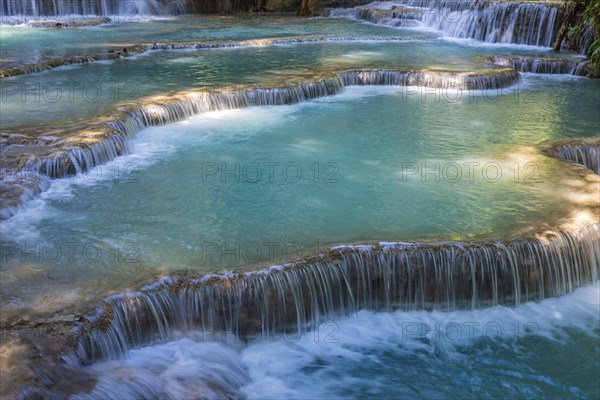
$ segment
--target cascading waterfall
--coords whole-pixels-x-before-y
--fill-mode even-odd
[[[339,73],[345,86],[358,85],[380,85],[411,86],[463,90],[482,90],[503,88],[512,84],[519,80],[519,72],[510,68],[501,70],[491,71],[487,74],[471,73],[467,72],[463,73],[452,73],[441,71],[408,71],[405,73],[399,73],[395,70],[360,70],[348,71]]]
[[[513,306],[554,296],[563,296],[600,278],[600,221],[566,231],[540,229],[540,236],[491,242],[387,243],[337,246],[318,255],[257,271],[240,271],[206,275],[195,270],[174,273],[138,290],[105,298],[95,314],[86,317],[93,292],[86,296],[87,300],[69,299],[68,311],[39,311],[40,315],[25,313],[11,325],[3,327],[2,353],[14,352],[13,358],[25,366],[23,398],[121,398],[212,397],[241,398],[248,393],[240,389],[258,369],[234,357],[228,358],[221,341],[249,342],[282,337],[281,332],[296,338],[326,322],[365,310],[385,312],[423,310],[447,311],[480,309],[497,305]],[[0,133],[3,163],[0,180],[0,219],[10,218],[19,207],[48,188],[52,180],[82,173],[132,151],[130,139],[146,127],[173,123],[201,113],[255,106],[290,104],[337,94],[349,85],[395,85],[457,90],[501,89],[519,81],[519,71],[543,73],[572,73],[582,67],[573,60],[496,57],[489,61],[507,68],[474,72],[460,72],[427,70],[361,69],[330,73],[307,74],[307,81],[275,87],[248,86],[209,90],[198,89],[117,104],[90,119],[56,127],[25,127]],[[600,142],[588,140],[552,142],[546,154],[577,163],[599,173]],[[412,14],[392,9],[392,15],[370,11],[363,12],[378,23],[405,27],[427,17],[426,8]],[[322,358],[322,352],[305,368],[311,385],[322,385],[322,377],[343,376],[349,368],[336,375],[320,373],[324,364],[345,364],[346,359]],[[165,49],[264,45],[260,40],[176,45],[141,45],[138,52]],[[418,348],[406,346],[411,358],[425,352],[442,361],[444,372],[454,372],[440,346],[420,346],[430,339],[414,337]],[[368,338],[375,345],[359,352],[380,362],[373,354],[405,352],[403,343],[385,343],[383,335]],[[145,352],[136,362],[153,373],[137,375],[113,362],[93,364],[100,361],[122,358]],[[68,0],[50,1],[28,0],[37,13],[64,6]],[[561,163],[573,169],[569,185],[581,184],[591,173],[582,167]],[[175,364],[180,369],[195,373],[177,375],[168,369],[158,372],[149,359]],[[532,41],[534,34],[510,31],[509,21],[496,35],[502,38],[515,35]],[[84,14],[94,3],[108,7],[117,0],[76,0]],[[179,393],[156,377],[162,374],[193,390]],[[37,280],[38,266],[23,264],[22,273]],[[319,348],[338,355],[349,348],[342,339],[342,347]],[[468,313],[468,319],[487,314],[492,321],[496,310]],[[101,60],[104,55],[93,58],[72,58],[64,64]],[[481,350],[479,341],[454,357]],[[194,360],[214,362],[211,368],[189,362],[188,356]],[[361,320],[354,324],[363,329],[379,330]],[[485,30],[490,21],[483,16],[477,29]],[[263,348],[263,352],[277,353],[281,340],[273,347]],[[164,357],[164,348],[173,345],[174,356]],[[396,359],[382,359],[387,365],[404,365]],[[515,343],[522,347],[523,340],[508,341],[509,353]],[[377,368],[370,367],[365,379],[372,379]],[[510,356],[518,360],[530,355],[517,352]],[[498,355],[499,369],[506,368],[507,362]],[[80,285],[68,283],[58,288],[77,289]],[[484,348],[488,360],[496,348]],[[535,375],[536,383],[553,377]],[[517,320],[511,310],[503,310],[511,320]],[[108,380],[99,372],[114,371]],[[597,218],[597,204],[588,208]],[[506,13],[506,20],[515,17],[514,10]],[[309,40],[347,40],[340,37]],[[168,0],[155,0],[147,4],[162,4]],[[411,317],[398,313],[402,322]],[[298,354],[307,350],[295,345]],[[58,64],[49,63],[42,68],[52,68]],[[495,341],[506,348],[505,339]],[[528,383],[519,375],[521,387]],[[289,43],[283,38],[271,43]],[[538,306],[526,305],[525,312]],[[2,3],[2,15],[9,5]],[[427,372],[437,367],[427,364]]]
[[[583,55],[586,55],[589,49],[593,43],[595,39],[594,26],[590,23],[587,27],[583,29],[571,39],[573,43],[569,43],[569,47],[576,50],[578,49],[578,52]],[[562,48],[568,43],[565,39],[562,44]]]
[[[498,89],[515,84],[519,79],[519,73],[513,69],[493,70],[481,73],[422,70],[409,71],[386,69],[382,70],[362,70],[344,71],[322,79],[289,86],[266,88],[255,87],[216,91],[191,91],[157,99],[151,99],[136,105],[114,106],[111,114],[96,122],[86,122],[81,125],[76,124],[43,131],[44,137],[63,137],[72,131],[75,135],[75,144],[60,142],[47,146],[39,146],[35,141],[35,137],[40,135],[39,128],[31,135],[33,143],[27,143],[27,137],[21,128],[17,134],[2,133],[2,154],[5,158],[15,147],[18,154],[27,154],[23,160],[15,157],[9,161],[16,166],[12,172],[32,171],[52,179],[78,174],[105,163],[129,152],[128,140],[145,127],[177,122],[201,113],[258,106],[291,104],[341,93],[347,85],[379,85],[422,86],[432,88],[459,90],[475,90]],[[13,215],[23,204],[19,197],[3,197],[0,216],[4,219]],[[14,193],[4,181],[5,195]],[[35,192],[40,192],[44,189],[37,184]],[[28,144],[30,151],[23,151]],[[88,137],[80,132],[87,132]]]
[[[494,43],[508,43],[550,47],[555,37],[559,21],[559,8],[557,4],[550,4],[527,2],[502,2],[483,0],[402,0],[398,2],[408,7],[403,12],[401,7],[396,7],[389,10],[380,10],[359,7],[354,17],[376,23],[390,24],[389,19],[409,20],[418,17],[425,25],[442,31],[450,37],[473,39]],[[414,11],[414,7],[422,9],[418,12]]]
[[[326,8],[322,10],[321,15],[325,17],[338,18],[354,18],[356,15],[357,9],[355,8]]]
[[[576,74],[577,70],[584,61],[580,58],[554,58],[516,57],[508,57],[498,56],[496,57],[491,57],[490,60],[493,64],[515,69],[521,72],[525,72],[541,74]]]
[[[499,243],[450,243],[428,244],[404,243],[339,247],[308,262],[291,264],[262,271],[223,275],[210,275],[199,279],[181,278],[166,278],[137,292],[107,299],[102,309],[76,330],[77,357],[83,364],[105,358],[119,357],[129,349],[145,343],[168,340],[173,334],[199,330],[211,334],[217,332],[232,333],[243,339],[254,335],[266,338],[279,332],[303,332],[325,321],[363,309],[376,310],[441,310],[472,309],[500,304],[512,305],[553,296],[561,296],[598,279],[600,264],[600,225],[596,223],[574,232],[557,234],[550,239],[536,239]]]
[[[600,141],[596,141],[595,143],[569,143],[558,145],[552,153],[556,157],[579,164],[583,165],[589,169],[600,175]]]
[[[573,75],[589,77],[593,77],[593,71],[592,67],[591,62],[590,60],[585,60],[578,63],[578,64],[573,72]]]
[[[23,170],[15,173],[2,171],[2,179],[0,179],[0,198],[2,198],[2,207],[0,207],[0,220],[6,219],[13,215],[15,211],[23,204],[31,200],[49,188],[51,182],[50,178],[42,174],[32,171]]]
[[[132,1],[110,0],[4,0],[0,9],[3,22],[8,21],[12,17],[19,17],[26,20],[43,17],[69,18],[73,17],[104,16],[120,16],[124,18],[130,18],[139,15],[178,15],[193,11],[193,3],[187,0],[150,0]]]
[[[498,305],[516,306],[522,303],[567,294],[600,278],[600,222],[569,232],[557,232],[538,238],[489,243],[387,243],[334,247],[327,253],[300,261],[259,271],[207,275],[202,277],[174,276],[164,278],[135,292],[107,298],[100,309],[73,330],[75,354],[66,358],[74,365],[86,364],[103,359],[120,357],[130,349],[148,343],[166,340],[190,331],[201,332],[214,340],[225,340],[231,333],[242,339],[268,338],[280,332],[302,333],[328,320],[364,309],[379,311],[406,310],[442,310],[473,309]],[[580,163],[598,173],[598,151],[600,147],[596,140],[570,143],[550,144],[545,151],[559,158]]]

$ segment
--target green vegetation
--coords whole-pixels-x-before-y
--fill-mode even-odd
[[[589,0],[583,13],[583,22],[573,28],[572,34],[578,34],[581,29],[585,29],[586,26],[592,25],[594,32],[594,40],[588,50],[587,54],[591,61],[592,76],[596,77],[600,77],[600,0]]]
[[[568,50],[579,51],[583,48],[589,38],[589,34],[592,34],[592,42],[587,51],[587,55],[589,60],[587,76],[596,78],[600,78],[600,0],[565,0],[562,6],[563,16],[563,20],[555,41],[554,46],[554,51],[560,51],[563,42],[566,38]]]

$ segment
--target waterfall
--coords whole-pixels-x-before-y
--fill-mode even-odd
[[[0,193],[2,197],[2,205],[0,208],[0,220],[6,219],[13,215],[14,213],[21,205],[34,198],[50,187],[50,178],[34,171],[21,170],[16,172],[12,171],[1,171],[2,179],[0,179]]]
[[[556,145],[549,153],[559,158],[579,164],[583,165],[597,174],[600,174],[600,139],[594,142],[574,143],[568,143]]]
[[[579,58],[546,58],[524,57],[506,57],[499,56],[495,57],[490,57],[490,61],[494,64],[510,68],[513,68],[521,72],[527,72],[541,74],[575,74],[578,68],[583,61]]]
[[[174,332],[203,331],[215,337],[216,332],[227,332],[243,339],[257,334],[264,339],[278,332],[304,332],[325,321],[364,309],[380,311],[405,310],[442,310],[473,309],[501,304],[515,306],[528,301],[563,295],[597,280],[600,266],[600,225],[596,223],[573,232],[562,232],[548,239],[532,239],[500,243],[404,243],[340,247],[307,261],[256,272],[208,276],[196,279],[185,277],[166,278],[137,292],[108,298],[98,313],[74,331],[78,358],[83,364],[106,358],[120,357],[129,349],[146,343],[169,340]]]
[[[135,104],[113,106],[109,113],[95,121],[87,121],[59,127],[41,128],[19,129],[18,133],[2,133],[3,146],[1,151],[6,160],[6,166],[13,165],[9,172],[31,171],[51,179],[55,179],[78,174],[130,152],[128,141],[141,130],[147,127],[177,122],[201,113],[258,106],[291,104],[341,93],[347,85],[405,85],[457,90],[474,90],[497,89],[514,84],[519,80],[519,73],[513,69],[493,70],[476,73],[426,70],[414,70],[376,69],[345,71],[316,80],[293,85],[266,88],[256,87],[227,88],[212,91],[202,90],[182,92],[177,94],[143,100]],[[25,203],[20,196],[16,196],[17,190],[7,190],[12,181],[3,180],[0,184],[4,187],[0,216],[3,220],[13,215]],[[66,137],[75,134],[80,144],[76,145],[73,140],[61,140],[41,145],[37,141],[43,131],[42,137]],[[28,175],[22,175],[22,179],[28,180]],[[14,150],[17,156],[10,156]]]
[[[580,61],[572,73],[575,75],[580,76],[591,77],[595,77],[593,70],[591,61],[589,60]]]
[[[447,35],[453,37],[471,39],[494,43],[509,43],[551,47],[559,24],[559,8],[557,4],[551,4],[528,2],[504,2],[485,0],[400,0],[401,6],[396,6],[389,10],[378,10],[373,6],[356,8],[355,17],[376,23],[390,24],[390,20],[404,21],[418,19],[427,26],[442,31]]]
[[[509,86],[519,80],[519,72],[511,68],[510,69],[492,70],[484,74],[468,72],[461,73],[444,71],[409,71],[399,74],[397,70],[364,70],[344,71],[339,74],[345,86],[356,85],[379,85],[412,86],[449,89],[466,90],[476,90],[497,89]]]
[[[66,358],[76,365],[91,363],[101,359],[122,357],[129,349],[148,343],[167,340],[188,332],[200,332],[213,340],[225,340],[231,333],[243,340],[260,338],[267,339],[281,332],[298,334],[314,328],[323,322],[364,309],[379,311],[408,310],[441,310],[473,309],[498,305],[517,306],[525,302],[564,295],[599,279],[600,267],[600,222],[568,232],[555,232],[534,238],[490,243],[400,243],[388,242],[371,245],[337,246],[327,252],[296,262],[252,272],[213,274],[197,277],[190,274],[166,277],[135,292],[113,296],[106,299],[95,315],[89,316],[73,330],[69,340],[76,352]],[[576,161],[597,171],[600,142],[585,140],[580,142],[546,144],[542,150],[559,158]]]
[[[593,43],[595,39],[595,32],[593,24],[589,23],[587,27],[583,29],[577,34],[572,38],[572,42],[567,46],[583,55],[587,55],[589,49]],[[563,48],[567,41],[565,40],[562,44]]]
[[[1,11],[2,22],[7,22],[13,17],[18,17],[26,20],[47,17],[54,17],[64,19],[75,17],[106,16],[119,16],[125,19],[141,15],[153,16],[164,15],[178,15],[193,11],[193,3],[188,0],[136,0],[132,1],[112,0],[2,0]]]

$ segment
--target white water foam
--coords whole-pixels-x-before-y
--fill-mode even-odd
[[[239,360],[239,353],[231,348],[219,343],[197,343],[187,339],[154,347],[131,351],[129,360],[115,361],[98,364],[90,368],[90,372],[98,374],[99,379],[93,392],[89,394],[77,394],[73,399],[116,398],[123,399],[150,398],[176,399],[240,397],[238,388],[248,380],[247,374]]]
[[[70,201],[76,199],[77,190],[91,185],[108,184],[118,179],[124,168],[131,172],[146,168],[159,160],[170,156],[176,152],[176,146],[167,143],[162,136],[152,132],[141,131],[139,136],[131,141],[133,153],[118,157],[109,163],[95,167],[84,173],[59,179],[53,180],[49,188],[34,199],[30,201],[12,217],[2,222],[2,239],[23,241],[38,240],[39,232],[36,227],[39,222],[48,218],[68,218],[57,214],[57,210],[51,206],[52,202]]]
[[[550,51],[551,47],[534,46],[536,45],[515,44],[507,42],[487,42],[474,39],[451,36],[440,27],[430,26],[427,21],[417,20],[418,26],[397,26],[391,25],[382,21],[378,23],[372,22],[362,19],[356,17],[356,12],[357,8],[347,10],[354,10],[354,12],[349,11],[341,15],[332,14],[331,18],[345,18],[355,20],[363,23],[387,27],[393,29],[410,31],[422,33],[434,33],[440,35],[439,39],[450,42],[472,47],[485,47],[512,50],[517,50]],[[401,2],[387,1],[382,2],[373,2],[360,7],[365,8],[385,10],[390,10],[395,6],[403,8],[430,10],[427,8],[408,6]]]
[[[250,128],[259,130],[271,127],[284,134],[279,127],[297,118],[296,113],[304,107],[321,107],[326,104],[353,102],[366,98],[384,95],[397,95],[420,100],[423,93],[437,92],[453,100],[467,101],[470,97],[511,95],[527,86],[527,82],[503,89],[485,90],[424,89],[420,87],[384,86],[349,86],[340,94],[291,105],[253,107],[241,109],[212,112],[196,116],[180,122],[157,127],[150,127],[143,130],[131,142],[134,152],[117,158],[110,163],[96,167],[80,175],[54,180],[49,189],[28,203],[12,217],[3,222],[2,235],[15,240],[29,240],[38,238],[35,226],[40,220],[56,217],[56,211],[48,203],[54,201],[68,201],[74,199],[78,188],[99,184],[110,184],[123,166],[134,165],[136,171],[143,170],[159,160],[173,157],[181,147],[202,143],[209,145],[234,137],[238,140],[248,140]],[[324,149],[323,145],[317,142],[304,142],[295,144],[300,150],[318,152]],[[535,80],[531,80],[531,85],[535,85]],[[227,137],[223,136],[223,131],[227,132]],[[215,131],[222,132],[216,136]]]
[[[186,146],[202,143],[210,145],[227,138],[213,132],[226,130],[229,137],[234,136],[239,140],[248,140],[248,127],[253,127],[257,130],[270,126],[279,126],[285,121],[289,121],[302,104],[256,107],[242,109],[211,112],[193,117],[183,121],[163,126],[145,128],[130,142],[134,150],[129,154],[118,157],[109,163],[95,167],[84,173],[59,179],[53,181],[48,189],[29,202],[12,217],[2,222],[1,236],[3,240],[31,241],[39,239],[40,233],[37,228],[38,222],[51,218],[72,218],[66,215],[58,215],[58,211],[52,206],[52,202],[75,201],[79,189],[93,185],[109,185],[124,174],[136,173],[149,167],[159,161],[175,156],[178,150]]]
[[[476,47],[483,47],[500,49],[515,50],[529,50],[538,52],[543,51],[551,52],[551,48],[539,46],[522,44],[516,44],[504,42],[486,42],[468,38],[460,38],[449,36],[443,35],[439,39],[450,42],[465,46]],[[443,33],[443,31],[433,29],[434,32],[439,33]]]

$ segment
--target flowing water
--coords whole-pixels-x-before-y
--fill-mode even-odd
[[[205,40],[234,40],[315,35],[331,35],[344,36],[350,33],[354,36],[401,36],[415,33],[404,30],[392,31],[386,27],[364,24],[344,19],[332,20],[317,19],[301,20],[285,15],[265,16],[249,14],[228,15],[189,16],[176,18],[168,18],[144,22],[117,21],[107,25],[74,29],[38,28],[34,30],[26,26],[17,26],[3,25],[0,31],[0,56],[3,69],[10,66],[41,62],[54,57],[89,54],[111,50],[120,50],[124,47],[142,43],[166,43],[197,42]]]
[[[2,3],[1,13],[2,17],[11,20],[11,18],[25,20],[37,18],[56,17],[68,18],[73,17],[106,16],[119,16],[132,18],[138,16],[168,16],[182,14],[189,11],[186,0],[150,0],[125,2],[118,0],[84,0],[80,1],[64,0],[8,0]]]
[[[460,38],[476,39],[482,41],[521,44],[550,47],[557,28],[557,17],[559,9],[556,4],[545,4],[509,2],[461,1],[451,0],[447,1],[415,0],[408,0],[405,4],[425,8],[423,19],[426,25],[440,30],[449,36]]]
[[[76,322],[77,352],[65,356],[67,367],[77,370],[91,384],[87,390],[67,389],[76,398],[160,398],[221,397],[275,398],[438,397],[598,397],[599,225],[545,238],[532,236],[566,223],[580,227],[596,220],[598,176],[541,152],[540,143],[562,141],[550,153],[598,172],[598,153],[600,84],[570,75],[576,58],[555,59],[550,49],[558,12],[553,5],[470,2],[431,2],[418,0],[402,4],[452,16],[461,24],[436,23],[427,12],[415,18],[397,14],[383,18],[418,20],[418,24],[393,24],[363,10],[338,11],[344,18],[297,20],[288,16],[173,17],[183,12],[183,2],[173,2],[175,9],[165,13],[162,1],[145,2],[143,12],[150,20],[120,21],[99,27],[61,30],[4,25],[0,33],[2,68],[144,44],[323,36],[310,42],[211,49],[155,50],[115,61],[89,62],[1,80],[2,131],[13,141],[22,133],[52,144],[56,139],[37,130],[50,125],[61,136],[61,124],[76,121],[78,129],[94,129],[91,118],[105,115],[116,104],[147,105],[114,125],[129,133],[106,140],[120,151],[73,150],[69,163],[31,162],[35,171],[49,175],[21,208],[2,223],[1,313],[3,322],[36,320],[98,308],[98,313]],[[115,15],[116,2],[104,0],[64,11],[67,3],[3,2],[3,22],[25,21],[38,14]],[[185,101],[170,103],[162,97],[149,106],[146,97],[207,88],[234,90],[233,94],[207,98],[176,94]],[[495,63],[531,73],[467,77],[418,70],[487,71],[501,68]],[[415,72],[352,72],[335,76],[331,72],[392,67]],[[64,393],[65,388],[41,377],[42,393]],[[249,96],[240,84],[278,88]],[[393,11],[394,3],[388,1],[365,8]],[[327,80],[299,87],[291,85],[322,77]]]
[[[87,117],[116,102],[128,101],[146,96],[173,92],[181,90],[248,84],[277,85],[292,79],[298,80],[311,71],[336,71],[354,68],[435,68],[467,71],[494,67],[483,58],[473,58],[482,54],[497,54],[498,50],[484,49],[442,41],[372,42],[330,42],[258,47],[170,51],[155,51],[127,59],[62,67],[41,73],[5,79],[0,83],[2,90],[2,106],[6,113],[1,125],[4,129],[22,125],[24,121],[33,124],[71,120],[78,117]],[[531,54],[519,49],[511,49],[512,54]],[[537,54],[548,54],[538,50]]]
[[[384,241],[501,239],[517,232],[532,232],[545,222],[551,225],[580,205],[577,198],[566,198],[562,188],[577,176],[558,161],[540,155],[532,145],[541,141],[590,136],[599,122],[593,111],[599,95],[594,85],[576,78],[564,81],[531,78],[521,85],[536,87],[534,93],[509,90],[485,93],[469,91],[437,92],[414,88],[349,88],[341,95],[296,105],[252,108],[211,113],[175,124],[145,129],[133,142],[133,152],[79,176],[61,179],[14,217],[2,223],[7,257],[3,281],[16,283],[3,288],[8,303],[46,303],[52,309],[73,297],[84,299],[89,294],[124,290],[152,272],[186,268],[212,270],[258,263],[269,263],[321,252],[333,245],[361,241]],[[42,298],[27,293],[26,279],[47,287]],[[116,289],[114,280],[124,283]]]
[[[154,398],[187,398],[199,395],[246,397],[254,399],[273,398],[349,398],[381,396],[387,398],[407,397],[450,398],[480,397],[595,398],[599,394],[597,380],[600,325],[598,319],[600,309],[599,286],[595,284],[563,297],[545,300],[539,304],[528,303],[514,309],[497,306],[483,311],[461,312],[410,312],[376,313],[364,311],[343,319],[322,322],[316,330],[300,335],[292,333],[266,339],[258,333],[246,344],[233,337],[206,337],[202,332],[165,344],[132,350],[126,359],[95,364],[86,370],[99,381],[91,393],[75,395],[78,400],[119,396]]]

